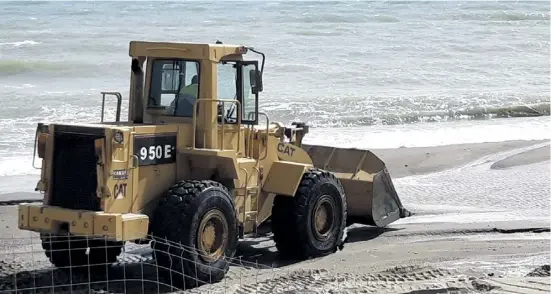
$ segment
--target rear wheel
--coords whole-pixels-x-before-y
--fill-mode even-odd
[[[282,256],[301,259],[326,255],[335,252],[344,242],[344,232],[346,224],[346,201],[342,185],[338,179],[330,172],[313,167],[304,174],[294,197],[279,195],[275,196],[272,212],[272,229],[277,249]]]
[[[238,229],[234,203],[228,190],[221,184],[215,181],[205,180],[206,181],[191,180],[178,183],[172,187],[158,205],[152,218],[151,231],[153,238],[152,246],[158,265],[171,270],[175,279],[174,282],[182,281],[187,286],[198,286],[205,283],[214,283],[223,279],[235,254],[238,238]]]
[[[68,268],[77,269],[83,266],[97,266],[109,264],[117,261],[117,256],[121,253],[123,242],[109,241],[94,237],[86,238],[67,235],[60,235],[40,234],[42,245],[46,255],[52,264],[59,268]]]

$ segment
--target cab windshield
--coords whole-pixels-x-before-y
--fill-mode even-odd
[[[153,61],[152,67],[150,89],[148,99],[148,107],[163,107],[167,109],[167,115],[186,117],[192,117],[193,113],[193,106],[199,94],[199,62],[190,60],[174,59],[157,59]]]
[[[217,63],[217,69],[218,83],[217,87],[218,91],[218,99],[223,100],[238,100],[243,108],[239,111],[243,114],[241,119],[243,123],[251,123],[256,121],[257,105],[257,95],[253,93],[252,89],[255,85],[250,80],[251,72],[257,69],[255,63],[248,64],[244,62],[227,61]],[[237,104],[233,103],[223,103],[218,106],[225,118],[226,123],[236,123],[238,117]]]

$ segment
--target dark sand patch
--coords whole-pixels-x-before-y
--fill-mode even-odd
[[[551,157],[550,152],[550,146],[546,146],[537,148],[524,152],[510,156],[502,160],[496,162],[490,167],[493,169],[502,169],[531,164],[540,162],[545,161],[549,161]]]
[[[528,272],[527,276],[532,277],[541,277],[550,276],[550,265],[548,264],[546,265],[545,265],[538,267],[529,273]]]

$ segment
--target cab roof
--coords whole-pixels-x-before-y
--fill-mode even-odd
[[[242,59],[242,55],[247,53],[248,49],[244,46],[227,44],[195,43],[156,42],[144,41],[131,41],[129,45],[129,55],[132,57],[151,57],[174,58],[196,59],[197,60],[205,59],[217,62],[224,58],[238,59]]]

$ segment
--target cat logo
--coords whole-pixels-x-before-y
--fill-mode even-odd
[[[121,199],[125,197],[126,197],[127,189],[127,185],[126,183],[123,183],[119,184],[115,184],[113,189],[114,193],[113,192],[115,199]]]
[[[278,152],[285,154],[292,157],[296,149],[287,144],[283,143],[279,143],[277,147]]]

